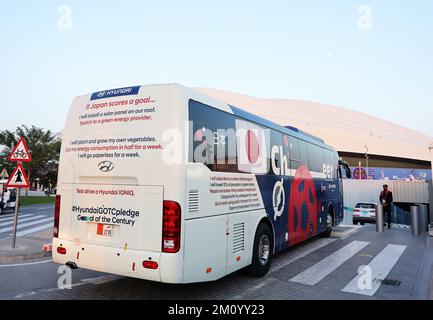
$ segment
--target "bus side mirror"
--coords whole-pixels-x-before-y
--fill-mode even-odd
[[[352,178],[352,175],[350,167],[346,164],[344,167],[345,167],[346,175],[347,178],[350,179]]]

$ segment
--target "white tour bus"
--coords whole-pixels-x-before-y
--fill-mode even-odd
[[[340,223],[343,217],[341,178],[341,163],[335,150],[316,138],[293,128],[279,126],[222,102],[176,84],[132,87],[103,91],[77,97],[72,103],[63,132],[56,200],[53,245],[53,258],[55,262],[75,268],[84,268],[121,275],[168,283],[187,283],[215,280],[245,267],[252,275],[263,276],[268,270],[274,253],[319,234],[329,236],[332,227]],[[299,183],[304,183],[307,195],[297,192]],[[298,210],[304,203],[308,211],[307,218]],[[304,223],[295,223],[300,219],[309,219]]]

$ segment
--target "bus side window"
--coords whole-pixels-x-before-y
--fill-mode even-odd
[[[309,165],[307,151],[307,144],[305,141],[299,140],[299,145],[300,155],[301,165],[306,167],[310,169],[311,169]]]
[[[224,172],[238,172],[237,163],[235,117],[213,108],[198,102],[190,100],[189,107],[189,118],[192,129],[190,132],[190,143],[193,145],[189,152],[189,162],[204,163],[211,171]]]
[[[318,173],[323,173],[323,166],[325,163],[325,157],[323,148],[320,147],[313,144],[308,144],[307,147],[308,158],[310,171],[312,171]]]
[[[324,149],[325,155],[325,162],[327,174],[327,178],[332,179],[334,179],[338,177],[337,170],[338,164],[339,163],[335,161],[336,158],[334,152]]]
[[[282,133],[274,130],[270,130],[270,149],[268,154],[270,158],[268,159],[269,167],[269,174],[274,174],[272,167],[272,162],[271,155],[272,149],[274,146],[278,148],[278,151],[281,145],[283,145],[283,137]],[[275,157],[275,165],[279,168],[281,168],[282,164],[280,160],[280,157],[276,156],[278,157]]]
[[[301,163],[300,143],[299,139],[289,136],[284,136],[287,137],[287,145],[286,142],[286,138],[284,139],[285,145],[284,143],[285,152],[286,156],[290,159],[290,169],[292,169],[296,170],[301,164]]]

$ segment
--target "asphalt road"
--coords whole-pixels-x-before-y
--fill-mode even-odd
[[[72,271],[72,289],[59,289],[58,282],[63,273],[50,259],[15,265],[0,265],[0,299],[161,299],[165,300],[178,299],[232,299],[236,300],[249,299],[381,299],[426,299],[428,295],[433,259],[428,253],[432,248],[427,249],[425,237],[413,237],[408,230],[393,230],[384,234],[377,234],[371,225],[357,229],[340,228],[342,232],[328,239],[315,238],[275,257],[270,274],[260,279],[251,277],[240,271],[214,282],[183,285],[170,285],[79,269]],[[359,277],[360,266],[370,265],[372,282],[365,288],[359,289]]]
[[[21,206],[18,219],[17,237],[23,237],[53,227],[54,208],[54,204],[49,204],[43,205]],[[9,210],[0,216],[0,239],[9,238],[12,236],[14,212]]]

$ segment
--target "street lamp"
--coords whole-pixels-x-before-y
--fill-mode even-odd
[[[368,181],[369,179],[369,158],[368,153],[369,149],[367,145],[363,146],[366,148],[366,154],[365,152],[366,162],[366,168],[367,172],[366,177]],[[433,143],[432,146],[433,148]]]
[[[433,223],[433,199],[430,199],[430,226],[431,224],[430,232],[430,236],[433,236],[433,227],[432,229]],[[430,154],[431,158],[432,174],[433,175],[433,146],[433,142],[432,142],[429,147]],[[431,180],[432,186],[433,189],[433,176],[432,177],[432,182]],[[430,197],[432,197],[432,194],[433,192],[430,192]]]
[[[431,155],[431,159],[432,173],[433,175],[433,142],[432,142],[429,147],[429,148]]]

